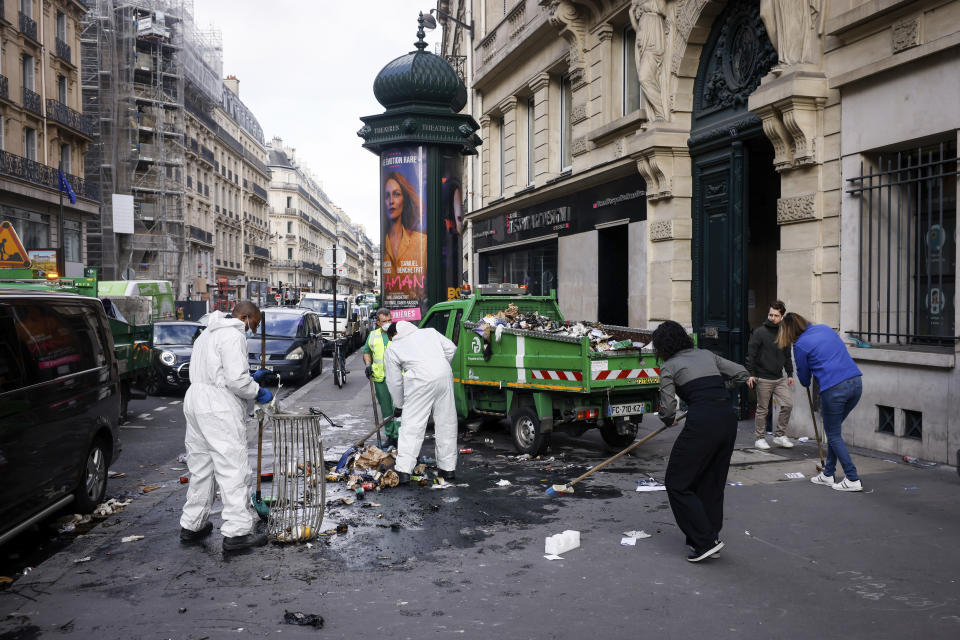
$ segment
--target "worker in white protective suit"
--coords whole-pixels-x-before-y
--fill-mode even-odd
[[[458,424],[454,398],[452,369],[450,364],[456,351],[456,345],[433,328],[419,329],[409,322],[399,320],[396,324],[396,332],[385,355],[386,382],[395,407],[395,415],[401,419],[398,442],[398,451],[395,468],[402,483],[408,482],[417,460],[425,434],[427,424],[432,412],[435,428],[435,452],[441,478],[454,479],[457,459],[457,436]]]
[[[190,382],[183,404],[186,421],[185,443],[190,480],[180,522],[182,542],[197,542],[210,534],[213,524],[208,520],[218,485],[223,506],[221,527],[224,551],[232,551],[267,544],[266,534],[254,534],[254,516],[249,485],[251,473],[249,464],[245,422],[248,399],[254,399],[261,404],[271,401],[271,392],[259,386],[256,376],[263,377],[263,370],[251,377],[248,364],[247,336],[255,333],[260,321],[260,311],[252,302],[240,302],[234,309],[232,318],[218,311],[212,313],[207,327],[194,342],[189,370]]]

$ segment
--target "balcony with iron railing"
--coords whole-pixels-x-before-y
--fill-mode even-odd
[[[26,15],[22,12],[19,12],[19,21],[20,31],[22,33],[36,42],[39,42],[38,37],[37,23],[31,18]]]
[[[63,40],[58,37],[55,40],[55,48],[57,57],[71,64],[72,64],[71,52],[71,47]]]
[[[23,107],[36,114],[42,116],[43,114],[41,95],[25,87],[23,87]]]
[[[59,180],[56,168],[4,151],[0,150],[0,174],[50,189],[55,192],[59,192]],[[99,194],[97,183],[89,182],[77,176],[66,174],[65,176],[71,187],[78,197],[94,201],[99,201]]]
[[[266,189],[259,185],[255,183],[252,186],[252,190],[255,195],[260,198],[265,202],[269,201],[268,200],[268,195]]]
[[[201,145],[200,150],[199,156],[210,164],[213,165],[215,162],[215,156],[213,151],[207,147]]]
[[[190,238],[206,244],[213,245],[213,234],[193,226],[188,226],[188,229]]]
[[[47,117],[59,123],[64,125],[81,134],[92,139],[94,132],[94,127],[92,122],[81,113],[70,108],[66,105],[54,99],[47,99]]]

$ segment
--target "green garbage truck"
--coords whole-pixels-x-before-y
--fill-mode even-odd
[[[577,436],[592,428],[599,428],[604,441],[613,448],[623,448],[635,439],[642,416],[657,411],[660,362],[652,351],[651,331],[593,323],[571,323],[562,318],[554,290],[547,296],[527,296],[523,287],[501,286],[479,291],[468,297],[435,304],[426,314],[419,326],[435,328],[459,347],[452,363],[458,417],[463,420],[486,416],[508,419],[516,451],[536,455],[545,449],[553,432],[561,431]]]

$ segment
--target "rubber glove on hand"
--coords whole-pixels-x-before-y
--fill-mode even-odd
[[[261,383],[264,377],[270,373],[269,369],[261,368],[254,372],[251,376],[256,383]]]
[[[394,409],[394,413],[393,414],[394,418],[400,418],[402,415],[402,408],[398,407]]]
[[[364,371],[367,378],[370,379],[372,376],[372,364],[367,364]]]
[[[269,390],[265,388],[261,388],[257,394],[255,402],[258,404],[265,404],[270,402],[273,398],[273,394]]]

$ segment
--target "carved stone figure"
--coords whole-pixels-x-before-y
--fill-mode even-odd
[[[760,0],[760,15],[770,39],[778,53],[779,60],[776,71],[785,66],[815,62],[815,50],[817,37],[822,31],[822,0]]]
[[[663,69],[664,54],[666,49],[667,32],[665,0],[633,0],[630,10],[630,18],[636,33],[635,59],[643,100],[647,108],[648,120],[665,120],[667,111],[664,103],[665,93],[665,83]]]

